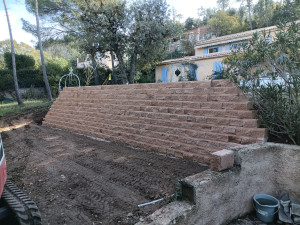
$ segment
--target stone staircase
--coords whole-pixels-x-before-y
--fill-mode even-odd
[[[256,113],[252,108],[252,103],[248,101],[241,91],[228,80],[214,80],[212,81],[166,83],[102,86],[96,86],[69,88],[64,88],[46,116],[43,124],[53,127],[67,130],[86,135],[128,144],[128,145],[169,155],[198,161],[209,165],[211,158],[211,153],[234,146],[259,142],[263,142],[267,134],[266,130],[258,127],[257,120],[255,119]]]

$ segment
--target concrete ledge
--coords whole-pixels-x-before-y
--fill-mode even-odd
[[[166,225],[181,224],[183,225],[182,220],[183,222],[186,218],[188,214],[192,209],[192,205],[187,202],[183,201],[183,202],[176,201],[169,204],[163,207],[155,212],[151,215],[146,218],[145,221],[137,223],[136,225]]]
[[[271,143],[255,144],[236,147],[231,149],[234,153],[234,167],[223,172],[219,172],[208,170],[198,174],[185,178],[182,182],[186,187],[192,187],[193,193],[187,193],[186,196],[192,196],[195,204],[190,211],[176,212],[179,215],[186,215],[179,220],[173,220],[173,224],[196,225],[218,225],[225,224],[238,217],[245,215],[253,210],[252,201],[253,195],[261,193],[269,194],[278,197],[280,192],[284,190],[289,192],[291,198],[295,201],[300,201],[300,188],[299,190],[300,178],[299,168],[300,162],[300,146],[296,146]],[[160,220],[156,220],[156,223],[144,223],[147,224],[154,224],[159,225],[171,223],[160,223]],[[162,208],[159,215],[164,217],[162,213],[166,210]],[[175,206],[179,202],[173,202]],[[190,192],[191,188],[186,189]]]

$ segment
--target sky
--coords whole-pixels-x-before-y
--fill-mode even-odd
[[[13,38],[18,42],[24,42],[29,45],[32,46],[36,43],[36,38],[29,33],[25,32],[22,28],[22,25],[21,18],[23,18],[35,24],[35,16],[32,14],[28,13],[25,7],[25,0],[6,0],[7,7],[9,12],[9,17],[12,29]],[[4,40],[9,39],[9,34],[6,16],[4,8],[3,1],[0,1],[0,41]]]
[[[21,17],[35,25],[35,16],[27,11],[25,7],[25,0],[6,0],[8,10],[13,34],[13,38],[18,42],[23,42],[32,46],[34,46],[36,42],[36,38],[29,33],[25,32],[22,28]],[[167,2],[170,6],[170,8],[174,7],[177,12],[183,16],[182,21],[183,23],[187,17],[192,17],[197,18],[197,9],[202,6],[205,8],[213,7],[217,7],[216,0],[167,0]],[[0,3],[0,41],[4,40],[9,39],[9,34],[8,29],[7,22],[4,9],[3,1],[1,0]]]

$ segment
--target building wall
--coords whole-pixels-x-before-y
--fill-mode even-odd
[[[196,48],[195,51],[195,56],[200,56],[205,55],[204,49],[206,49],[204,48]],[[220,45],[213,45],[209,47],[206,48],[207,49],[207,53],[205,54],[209,54],[208,51],[209,48],[221,46],[222,48],[222,52],[227,51],[229,50],[226,50],[226,44],[222,44]]]
[[[184,64],[182,63],[172,63],[174,64],[161,65],[157,66],[156,69],[156,82],[162,82],[162,68],[167,68],[168,70],[168,82],[178,82],[179,80],[179,75],[178,78],[175,74],[175,72],[178,68],[181,72],[181,75],[185,73],[186,74],[183,78],[183,82],[187,80],[187,74],[189,73],[189,66],[184,66]],[[222,62],[222,61],[224,57],[219,57],[215,58],[205,59],[193,61],[191,63],[195,64],[198,66],[197,71],[197,80],[200,81],[210,79],[210,77],[213,73],[214,63],[217,62]]]

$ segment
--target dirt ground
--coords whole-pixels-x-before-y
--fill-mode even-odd
[[[170,195],[175,192],[178,179],[203,171],[206,167],[197,163],[169,157],[162,155],[128,147],[121,144],[97,140],[80,135],[40,125],[47,110],[43,110],[19,116],[0,118],[0,133],[2,130],[2,136],[7,159],[8,177],[37,203],[42,215],[43,224],[57,225],[62,224],[74,225],[105,224],[134,224],[166,203],[157,204],[140,208],[136,205]]]

